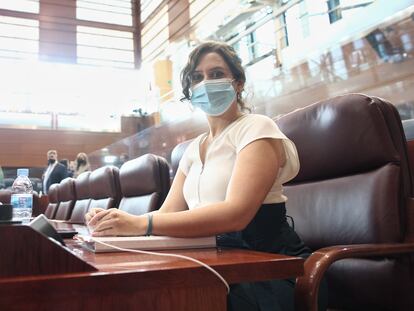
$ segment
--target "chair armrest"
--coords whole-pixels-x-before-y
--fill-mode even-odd
[[[305,262],[303,276],[297,278],[295,290],[295,310],[302,311],[318,311],[318,306],[317,302],[320,283],[325,272],[330,266],[334,262],[342,259],[349,258],[370,257],[410,253],[414,253],[414,243],[390,243],[388,244],[367,244],[341,245],[323,248],[313,252],[309,258]]]

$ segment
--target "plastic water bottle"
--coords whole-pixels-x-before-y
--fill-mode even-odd
[[[29,169],[25,168],[17,169],[17,177],[14,182],[12,186],[11,203],[13,206],[13,220],[29,221],[32,215],[33,197],[33,187],[31,182],[28,177],[29,173]]]

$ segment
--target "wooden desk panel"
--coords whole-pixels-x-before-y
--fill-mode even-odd
[[[79,247],[74,241],[68,245],[76,255],[97,268],[98,272],[86,272],[44,276],[9,278],[0,280],[0,310],[129,310],[158,310],[167,311],[172,310],[189,311],[226,310],[226,289],[222,282],[208,270],[192,262],[181,259],[129,253],[105,253],[95,254]],[[229,283],[293,277],[303,274],[303,259],[294,257],[235,249],[204,249],[202,250],[181,250],[176,252],[183,255],[191,256],[208,264],[218,271]]]
[[[159,253],[175,253],[195,258],[211,266],[226,278],[228,282],[233,284],[245,281],[250,281],[286,278],[302,274],[303,270],[301,258],[236,249],[212,248],[208,249],[176,250],[163,251]],[[153,271],[177,269],[184,269],[196,272],[200,270],[206,269],[190,261],[171,257],[164,257],[153,255],[120,252],[112,253],[100,253],[96,254],[73,244],[69,245],[77,255],[100,271],[104,272],[139,271],[149,273]],[[243,271],[242,275],[239,271]]]

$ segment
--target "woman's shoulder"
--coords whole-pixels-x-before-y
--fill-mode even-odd
[[[234,146],[238,146],[241,150],[240,146],[244,146],[252,141],[262,138],[285,139],[287,138],[279,128],[274,120],[269,117],[265,115],[257,114],[246,114],[238,121],[236,125],[231,128],[227,136],[229,140]]]
[[[248,113],[250,114],[245,114],[240,121],[241,124],[250,123],[266,123],[270,124],[272,123],[276,124],[274,123],[276,122],[269,117],[265,115],[260,114]]]
[[[257,130],[264,129],[269,129],[273,131],[279,131],[278,126],[277,128],[276,122],[269,117],[265,115],[257,114],[245,114],[237,121],[236,122],[235,126],[233,126],[232,132],[237,132],[242,131],[244,130],[249,131],[253,128]]]

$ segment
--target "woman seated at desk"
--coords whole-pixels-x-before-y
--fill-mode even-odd
[[[184,98],[206,113],[210,130],[194,139],[185,151],[168,195],[162,207],[157,211],[147,215],[135,216],[116,209],[105,210],[93,209],[86,216],[87,223],[94,228],[94,236],[115,235],[162,235],[180,237],[196,237],[217,235],[217,245],[228,246],[289,255],[307,257],[310,252],[287,222],[285,204],[287,198],[283,195],[282,184],[295,177],[299,169],[299,162],[295,146],[279,129],[273,120],[263,115],[245,113],[246,108],[241,96],[246,79],[244,70],[238,57],[233,48],[226,44],[217,42],[206,42],[197,47],[190,55],[188,62],[181,74]],[[293,310],[293,298],[294,280],[274,280],[260,283],[247,283],[232,285],[228,300],[229,310]]]

